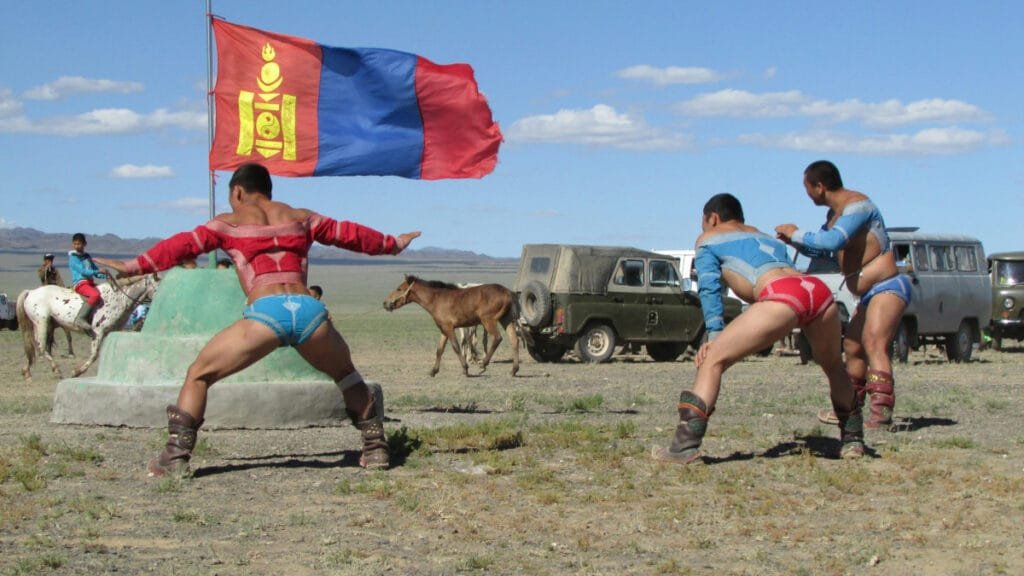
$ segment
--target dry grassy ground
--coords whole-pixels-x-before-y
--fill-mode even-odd
[[[379,304],[404,272],[391,267],[324,267],[313,271],[364,375],[384,384],[397,467],[387,472],[366,472],[357,466],[358,435],[350,426],[284,431],[203,431],[190,481],[147,481],[142,467],[166,439],[161,430],[50,425],[48,417],[56,380],[40,369],[32,383],[22,382],[20,334],[0,331],[0,574],[839,574],[1024,574],[1024,394],[1024,348],[983,352],[970,364],[950,365],[934,350],[913,353],[910,364],[897,367],[898,425],[891,431],[870,432],[871,457],[855,462],[836,460],[837,433],[813,419],[826,402],[826,385],[818,369],[788,357],[752,358],[731,369],[705,442],[705,462],[684,468],[654,463],[647,456],[650,446],[667,442],[675,425],[675,399],[695,374],[689,360],[657,364],[642,356],[618,356],[608,365],[536,364],[525,355],[520,377],[510,378],[510,353],[504,344],[486,374],[466,380],[449,352],[436,379],[428,378],[436,331],[419,307],[386,314]],[[514,273],[506,269],[414,269],[431,279],[497,281],[510,285]],[[4,283],[32,277],[17,269]]]

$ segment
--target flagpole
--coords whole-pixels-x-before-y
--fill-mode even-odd
[[[206,28],[207,36],[206,40],[207,54],[207,96],[208,118],[208,154],[212,147],[214,132],[213,77],[212,34],[212,0],[206,0]],[[211,167],[209,171],[209,219],[212,220],[215,216],[215,174]],[[208,267],[213,269],[216,265],[214,255],[208,255]]]

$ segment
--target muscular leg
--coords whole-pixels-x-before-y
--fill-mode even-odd
[[[158,477],[173,473],[187,472],[190,458],[197,439],[197,432],[203,421],[208,388],[218,381],[247,367],[267,355],[279,346],[280,340],[271,329],[256,321],[240,319],[217,334],[206,344],[188,370],[176,404],[167,407],[169,439],[160,455],[148,463],[149,475]]]
[[[847,337],[847,367],[855,386],[860,383],[870,395],[870,416],[865,424],[871,429],[891,425],[895,399],[889,346],[906,304],[897,296],[888,292],[873,296],[866,309],[859,308]]]
[[[672,444],[669,448],[655,447],[652,452],[652,457],[660,461],[681,464],[686,464],[697,459],[709,416],[713,413],[721,385],[722,374],[733,364],[748,355],[762,349],[778,340],[797,325],[797,315],[785,304],[774,302],[760,302],[752,305],[736,319],[713,341],[702,346],[696,357],[698,369],[693,391],[683,391],[680,396],[678,408],[680,418]]]
[[[797,320],[795,313],[786,305],[776,302],[759,302],[752,305],[728,325],[718,338],[702,347],[703,354],[698,353],[698,369],[693,391],[707,404],[709,411],[713,411],[719,392],[722,374],[731,366],[750,354],[763,349],[781,338],[796,326]]]
[[[838,307],[833,303],[824,314],[802,329],[810,341],[815,362],[821,367],[829,380],[830,394],[834,412],[839,426],[842,445],[840,456],[844,458],[853,458],[862,456],[864,452],[863,439],[863,416],[842,358],[841,347],[841,326],[838,314]]]
[[[347,411],[354,426],[362,433],[363,447],[360,464],[367,468],[383,469],[389,466],[389,451],[383,427],[384,414],[383,392],[378,384],[367,385],[354,367],[348,345],[330,321],[325,321],[306,342],[296,348],[300,355],[315,368],[331,377],[341,388]]]

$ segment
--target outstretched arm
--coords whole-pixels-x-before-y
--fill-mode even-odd
[[[396,237],[384,234],[372,228],[350,221],[339,221],[313,212],[310,216],[310,229],[314,240],[322,244],[334,246],[357,252],[373,255],[389,254],[393,255],[402,252],[415,238],[421,235],[419,231],[406,233]]]
[[[203,224],[190,232],[182,232],[159,242],[143,254],[134,259],[125,261],[96,258],[95,260],[107,267],[118,271],[118,277],[131,276],[165,270],[174,266],[183,261],[214,250],[220,247],[221,243],[219,238]]]
[[[396,255],[402,252],[413,240],[421,235],[420,230],[399,235],[395,240],[395,247],[391,254]]]

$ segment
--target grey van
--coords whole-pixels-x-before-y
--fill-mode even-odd
[[[943,344],[949,361],[962,362],[970,360],[974,344],[980,343],[982,330],[989,326],[992,313],[992,287],[982,243],[978,239],[962,235],[921,233],[915,228],[889,228],[888,232],[900,271],[909,275],[912,281],[912,298],[897,329],[893,344],[894,358],[906,363],[909,351],[929,342]]]
[[[1009,338],[1021,341],[1024,337],[1024,251],[991,254],[988,258],[992,287],[992,318],[990,328],[993,348],[1001,351],[1004,339]]]

